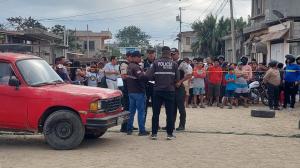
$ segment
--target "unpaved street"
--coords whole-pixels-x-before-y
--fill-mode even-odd
[[[43,140],[42,136],[26,136],[0,135],[0,168],[31,168],[33,167],[50,168],[63,167],[61,168],[78,167],[91,167],[95,168],[104,167],[124,167],[128,168],[149,167],[190,167],[201,168],[205,167],[212,168],[216,167],[269,168],[300,168],[300,138],[296,138],[300,133],[298,126],[298,122],[300,118],[300,109],[291,112],[283,111],[276,114],[276,118],[272,119],[268,119],[254,118],[250,117],[250,109],[241,108],[232,110],[213,108],[205,109],[188,109],[188,119],[186,132],[176,134],[177,139],[173,141],[165,141],[165,133],[160,132],[158,141],[153,141],[146,137],[138,137],[136,134],[131,136],[117,132],[118,128],[113,129],[100,139],[85,141],[78,149],[69,151],[56,151],[49,148]],[[164,126],[164,114],[161,114],[161,125]],[[148,128],[150,128],[150,120],[148,120]]]

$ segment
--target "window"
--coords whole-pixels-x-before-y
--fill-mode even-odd
[[[14,77],[14,74],[10,66],[10,64],[6,63],[0,62],[0,85],[8,85],[9,80],[13,75]]]
[[[191,45],[191,38],[190,37],[186,37],[186,45]]]
[[[89,50],[94,51],[95,49],[95,41],[89,41]],[[84,41],[84,49],[87,50],[87,41]]]
[[[258,16],[263,14],[264,10],[263,9],[264,5],[263,4],[264,0],[253,0],[252,3],[253,3],[252,6],[253,6],[252,11],[252,17]]]

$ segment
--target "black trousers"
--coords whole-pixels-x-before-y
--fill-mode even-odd
[[[167,125],[166,128],[168,135],[172,135],[173,134],[174,126],[173,122],[174,120],[174,110],[175,96],[175,92],[169,91],[154,91],[153,96],[154,97],[153,102],[153,107],[152,126],[152,134],[157,134],[159,125],[159,117],[162,104],[164,103],[166,110]]]
[[[151,107],[149,106],[153,107],[153,85],[151,84],[147,84],[146,87],[146,101],[145,106],[146,104],[145,111],[145,121],[146,123],[147,115],[148,107]],[[150,102],[151,99],[151,104]]]
[[[184,86],[180,86],[180,87],[176,89],[175,93],[175,97],[174,112],[174,120],[173,122],[175,127],[175,124],[177,116],[177,108],[178,110],[180,115],[179,119],[180,119],[179,127],[181,127],[185,128],[186,121],[186,117],[185,100],[185,90]]]
[[[129,100],[127,86],[127,84],[124,80],[124,86],[122,88],[118,88],[122,91],[123,96],[121,102],[122,100],[122,105],[125,111],[129,111]],[[125,131],[123,132],[127,131],[127,122],[126,122],[122,124],[121,127],[121,131]]]
[[[287,107],[287,104],[290,104],[290,107],[293,108],[294,108],[296,97],[297,92],[298,90],[298,86],[294,83],[296,82],[285,82],[284,87],[284,98],[285,96],[284,103],[284,107]]]
[[[279,86],[275,86],[271,84],[267,84],[267,88],[268,98],[269,108],[278,108],[279,106],[279,98],[280,88]]]

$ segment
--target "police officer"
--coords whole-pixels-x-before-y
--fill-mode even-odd
[[[149,79],[153,79],[155,81],[153,97],[156,97],[153,100],[153,106],[152,129],[152,133],[151,138],[156,141],[159,123],[159,116],[161,107],[163,103],[165,104],[167,120],[167,141],[176,138],[173,134],[174,126],[173,122],[174,115],[175,93],[176,83],[178,82],[179,78],[178,66],[176,62],[172,61],[171,56],[171,51],[169,47],[165,46],[162,49],[162,58],[155,60],[153,64],[150,68],[146,73]]]
[[[149,106],[153,107],[153,88],[154,86],[153,81],[149,81],[148,83],[147,81],[146,88],[146,101],[145,116],[145,120],[146,122],[147,115],[147,111]],[[145,72],[151,67],[156,57],[155,49],[153,48],[149,48],[147,51],[147,57],[144,61],[144,65],[143,67]],[[150,101],[151,99],[151,103],[150,105]]]
[[[126,54],[126,60],[120,63],[120,73],[123,80],[123,84],[124,84],[122,88],[119,88],[122,92],[123,93],[122,104],[124,108],[124,110],[128,111],[129,109],[129,100],[128,96],[127,81],[127,70],[128,66],[132,59],[131,52],[128,51]],[[120,132],[122,132],[126,133],[127,131],[127,122],[122,124]]]
[[[175,125],[177,114],[177,107],[180,115],[180,118],[179,127],[175,129],[178,131],[182,131],[185,130],[186,118],[186,111],[184,103],[185,103],[185,96],[187,91],[189,91],[189,86],[188,84],[184,85],[184,83],[188,82],[188,80],[192,78],[192,74],[193,70],[189,63],[183,60],[180,60],[179,56],[179,52],[176,48],[172,48],[171,50],[171,54],[173,61],[174,61],[178,64],[178,68],[180,75],[180,79],[177,83],[176,86],[177,84],[175,99],[174,119],[174,125]]]

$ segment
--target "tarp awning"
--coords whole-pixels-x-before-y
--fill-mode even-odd
[[[290,29],[283,29],[285,30],[274,31],[276,32],[271,32],[267,34],[261,36],[261,42],[265,42],[275,40],[282,39],[286,34],[289,30]]]

